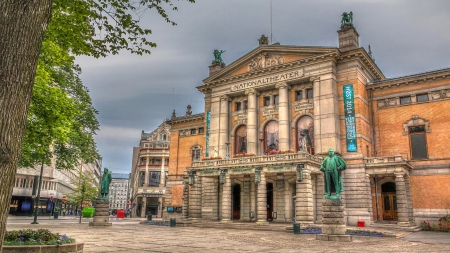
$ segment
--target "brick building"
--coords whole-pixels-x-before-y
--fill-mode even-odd
[[[450,208],[450,193],[445,189],[450,180],[450,152],[447,148],[450,101],[450,68],[397,78],[386,78],[365,49],[359,46],[358,34],[353,24],[344,24],[338,32],[339,47],[329,47],[269,45],[267,37],[261,36],[258,47],[227,66],[216,59],[209,68],[210,74],[197,89],[205,95],[205,113],[172,118],[168,123],[172,126],[169,172],[170,185],[165,198],[166,207],[182,207],[182,219],[220,220],[225,223],[234,220],[264,222],[291,222],[294,218],[301,223],[322,223],[323,175],[319,169],[323,158],[331,147],[346,160],[348,167],[343,173],[345,191],[342,195],[348,225],[355,225],[359,220],[368,223],[387,221],[396,223],[400,226],[413,226],[425,219],[432,220],[447,214]],[[194,133],[192,129],[204,129],[204,134]],[[197,149],[201,154],[201,160],[197,160]]]

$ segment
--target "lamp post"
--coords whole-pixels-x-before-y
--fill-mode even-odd
[[[229,147],[230,143],[229,142],[225,143],[226,145],[226,154],[225,159],[229,159],[230,158]]]
[[[36,203],[34,213],[34,221],[30,224],[40,224],[37,221],[38,207],[39,209],[40,199],[41,186],[42,182],[43,172],[44,163],[42,161],[41,166],[41,167],[39,179],[38,191],[36,199]]]
[[[261,149],[261,156],[265,155],[264,154],[264,144],[263,146],[264,142],[263,144],[264,139],[262,138],[259,139],[261,143],[260,147]]]

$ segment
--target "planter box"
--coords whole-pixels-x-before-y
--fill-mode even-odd
[[[23,252],[30,253],[60,253],[79,252],[83,252],[84,244],[85,243],[72,243],[74,244],[52,245],[34,245],[12,246],[3,246],[2,251],[4,253],[25,253]]]
[[[91,218],[93,217],[95,212],[95,208],[91,207],[85,207],[87,208],[83,208],[82,213],[83,217],[86,218]]]

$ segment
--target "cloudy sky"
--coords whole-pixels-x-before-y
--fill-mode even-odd
[[[82,80],[90,90],[94,105],[99,112],[98,118],[102,127],[95,138],[103,160],[103,166],[117,173],[130,173],[131,167],[132,147],[138,145],[142,129],[149,133],[171,115],[172,109],[176,110],[178,116],[184,115],[187,105],[191,102],[193,113],[203,112],[203,96],[196,88],[208,74],[208,67],[214,58],[212,53],[214,49],[227,50],[222,56],[226,64],[231,63],[259,45],[257,40],[263,34],[270,36],[270,0],[196,0],[195,5],[184,1],[175,1],[179,12],[168,11],[170,18],[178,23],[178,27],[169,25],[153,11],[148,11],[141,22],[144,27],[152,29],[153,33],[147,38],[158,45],[150,55],[138,56],[125,52],[118,55],[100,59],[85,57],[78,57],[77,62],[83,69]],[[376,62],[387,78],[394,77],[443,68],[450,67],[450,0],[317,0],[313,1],[287,0],[272,0],[272,22],[274,41],[285,45],[316,46],[338,46],[337,30],[339,29],[342,11],[353,12],[354,24],[360,36],[360,46],[367,48],[369,42]]]

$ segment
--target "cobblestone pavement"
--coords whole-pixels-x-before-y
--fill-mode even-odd
[[[431,243],[426,240],[422,240],[417,232],[412,241],[407,239],[409,235],[405,234],[401,237],[353,237],[353,242],[345,243],[319,241],[315,240],[315,235],[297,235],[280,232],[274,232],[247,230],[217,229],[184,227],[169,227],[138,224],[138,221],[114,222],[112,227],[89,227],[85,219],[80,225],[74,221],[48,221],[35,225],[8,220],[7,230],[11,230],[27,228],[47,228],[54,232],[67,235],[85,243],[85,252],[450,252],[450,245],[436,240]],[[443,241],[450,241],[450,233],[440,234]],[[420,232],[431,238],[434,234],[425,234],[428,232]]]

